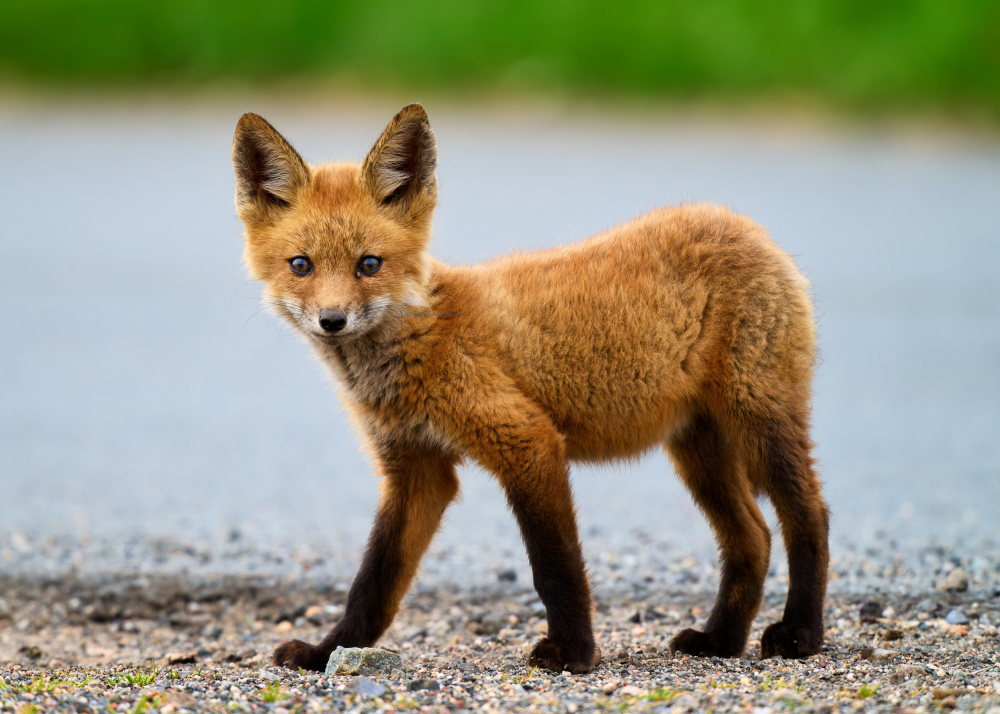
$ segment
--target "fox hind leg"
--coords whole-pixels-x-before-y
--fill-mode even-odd
[[[788,658],[801,658],[820,652],[823,635],[823,610],[827,583],[829,556],[828,545],[829,513],[821,492],[821,485],[813,466],[805,416],[778,415],[757,424],[757,452],[751,460],[752,479],[771,500],[779,519],[789,567],[789,590],[782,620],[769,626],[761,637],[761,657],[781,656]]]
[[[700,413],[682,432],[671,437],[665,445],[679,475],[713,528],[720,551],[721,579],[718,595],[704,630],[685,629],[670,642],[670,650],[692,655],[732,657],[740,655],[745,648],[752,621],[760,606],[770,553],[770,533],[754,498],[754,491],[738,456],[737,445],[733,444],[714,417]]]

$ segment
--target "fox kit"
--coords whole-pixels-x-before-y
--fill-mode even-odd
[[[274,664],[321,671],[335,647],[372,646],[389,626],[448,505],[460,490],[455,466],[470,459],[492,473],[500,483],[523,536],[538,595],[546,607],[549,633],[534,646],[528,663],[556,671],[589,672],[601,659],[592,628],[592,601],[576,524],[569,477],[570,460],[601,461],[627,458],[661,445],[715,531],[721,558],[720,591],[704,630],[684,629],[671,641],[672,650],[696,656],[740,656],[760,604],[770,551],[770,533],[754,499],[766,495],[777,510],[789,564],[789,592],[782,620],[767,627],[761,639],[761,656],[806,657],[821,649],[828,558],[828,513],[813,464],[808,426],[815,343],[812,307],[804,276],[756,223],[718,207],[699,205],[658,210],[575,245],[500,258],[483,265],[453,268],[430,257],[427,251],[437,194],[435,139],[422,106],[413,104],[397,113],[362,163],[310,165],[260,116],[245,113],[237,125],[233,149],[237,212],[246,229],[245,259],[252,277],[264,283],[264,299],[305,338],[332,372],[382,479],[381,499],[359,573],[349,592],[344,617],[317,646],[293,639],[275,649]]]

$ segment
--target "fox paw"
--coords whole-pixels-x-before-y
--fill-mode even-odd
[[[324,671],[329,657],[329,653],[325,653],[317,647],[299,640],[291,640],[283,643],[274,650],[271,660],[274,666],[281,666],[295,670],[302,669],[316,671]]]
[[[819,652],[822,644],[822,630],[811,626],[789,623],[779,621],[766,628],[761,638],[761,658],[767,658],[781,656],[787,659],[793,659],[804,658]]]
[[[567,670],[574,674],[589,673],[602,659],[601,651],[593,642],[585,643],[559,643],[547,638],[542,638],[534,647],[528,658],[529,665],[546,669],[556,672]]]
[[[733,657],[741,655],[746,644],[723,636],[716,632],[703,632],[689,628],[682,631],[671,640],[669,645],[670,651],[695,656],[709,657],[713,656],[722,657]]]

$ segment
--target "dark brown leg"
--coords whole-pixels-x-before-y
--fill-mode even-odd
[[[698,415],[684,431],[668,441],[666,446],[680,476],[713,528],[720,551],[721,571],[720,590],[704,631],[685,629],[670,642],[671,650],[693,655],[730,657],[740,655],[745,648],[752,621],[760,606],[770,553],[770,533],[755,501],[752,487],[735,453],[735,449],[712,416]]]
[[[822,496],[820,482],[814,470],[810,451],[811,447],[803,421],[784,417],[763,423],[761,430],[763,447],[756,464],[761,484],[774,506],[780,523],[789,566],[789,591],[782,620],[769,626],[761,636],[761,657],[782,656],[789,659],[805,657],[820,652],[823,636],[823,611],[828,572],[829,555],[828,546],[829,512]]]
[[[548,474],[542,490],[537,483],[527,486],[525,478],[505,482],[508,501],[519,524],[533,573],[534,586],[546,609],[549,634],[535,645],[529,657],[528,664],[559,672],[565,670],[575,673],[589,672],[600,660],[601,654],[594,641],[591,614],[592,601],[576,525],[568,474],[564,469]]]
[[[444,510],[459,491],[452,459],[433,454],[407,452],[384,456],[379,463],[384,477],[382,495],[361,567],[349,592],[344,616],[319,645],[314,646],[298,640],[287,641],[276,649],[272,657],[273,663],[295,669],[324,670],[330,654],[337,646],[360,647],[373,645],[390,625],[417,569],[420,561],[440,523]]]
[[[577,529],[564,440],[548,416],[511,384],[490,375],[489,387],[468,392],[460,419],[448,424],[455,438],[473,458],[497,477],[519,526],[533,572],[534,585],[547,611],[548,635],[536,644],[529,656],[529,664],[555,671],[588,672],[599,663],[601,655],[595,643],[592,624],[592,600]]]

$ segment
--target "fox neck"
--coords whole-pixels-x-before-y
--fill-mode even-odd
[[[396,400],[405,372],[405,358],[403,342],[415,333],[426,334],[437,319],[431,303],[427,279],[411,287],[400,301],[372,331],[355,339],[340,343],[319,345],[316,350],[352,398],[375,406]]]

